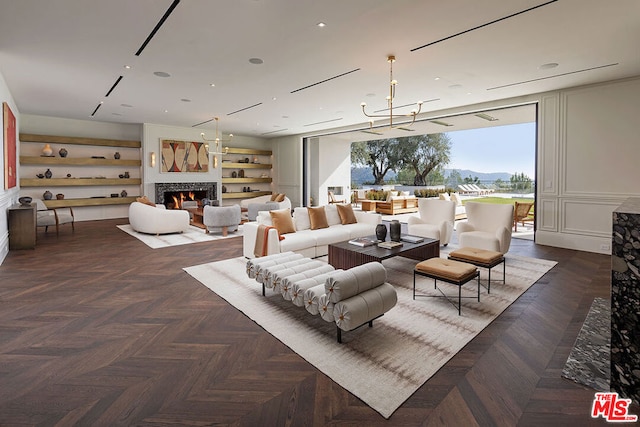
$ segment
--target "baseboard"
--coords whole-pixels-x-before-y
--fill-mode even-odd
[[[573,234],[549,232],[538,230],[535,234],[535,243],[550,246],[562,248],[609,255],[611,254],[611,240],[607,238],[588,236]]]

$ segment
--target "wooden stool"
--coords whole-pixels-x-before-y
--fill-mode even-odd
[[[416,293],[416,275],[427,277],[434,279],[434,288],[438,290],[452,305],[458,309],[459,316],[461,312],[461,298],[476,298],[474,297],[461,297],[461,286],[477,277],[478,279],[478,291],[477,300],[480,301],[480,284],[479,273],[476,267],[470,264],[453,260],[438,258],[431,258],[417,264],[414,270],[413,281],[413,298],[415,301]],[[437,287],[437,279],[458,286],[458,304],[457,307],[453,301]],[[416,295],[426,297],[435,297],[430,295]]]
[[[503,276],[502,283],[505,284],[506,266],[505,259],[502,253],[494,251],[487,250],[469,247],[464,247],[453,251],[449,255],[449,259],[464,262],[488,269],[487,291],[490,293],[491,277],[491,268],[503,263]]]

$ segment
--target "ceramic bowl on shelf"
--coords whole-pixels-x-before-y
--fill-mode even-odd
[[[32,201],[32,197],[28,196],[23,196],[18,199],[19,203],[24,206],[28,206],[30,205]]]

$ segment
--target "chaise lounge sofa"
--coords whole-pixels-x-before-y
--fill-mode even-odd
[[[313,258],[328,254],[328,245],[360,237],[374,235],[376,225],[382,223],[382,218],[379,214],[356,211],[352,211],[350,205],[334,205],[322,206],[326,217],[327,227],[319,228],[312,227],[312,221],[309,214],[309,208],[301,207],[295,207],[293,214],[293,231],[286,233],[279,233],[284,237],[281,241],[277,228],[266,229],[265,256],[290,251],[302,254],[306,257]],[[243,253],[246,258],[255,258],[256,241],[260,225],[273,227],[272,215],[278,215],[286,209],[281,211],[259,212],[256,222],[248,222],[244,224],[243,237]],[[351,212],[354,216],[355,222],[344,224],[338,212],[338,206]],[[310,208],[314,214],[320,208]]]

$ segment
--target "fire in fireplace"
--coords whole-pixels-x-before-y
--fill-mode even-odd
[[[200,206],[200,201],[204,198],[206,198],[206,191],[166,191],[164,194],[165,205],[167,209],[183,209],[183,202],[188,201],[196,201]]]
[[[190,183],[155,183],[155,203],[164,204],[169,209],[181,209],[184,202],[190,200],[200,201],[205,198],[213,201],[217,201],[217,187],[215,182],[202,182]]]

